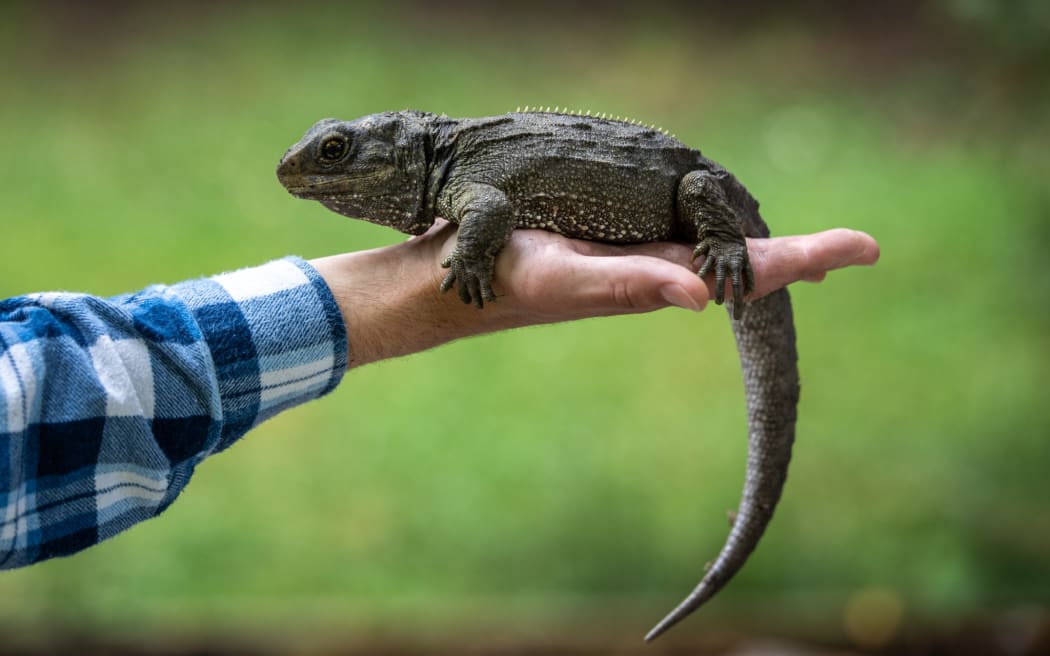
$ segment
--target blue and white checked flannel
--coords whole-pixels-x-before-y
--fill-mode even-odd
[[[185,487],[197,463],[226,448],[254,426],[282,410],[323,395],[336,387],[347,367],[347,339],[342,317],[328,287],[314,269],[298,258],[287,258],[253,268],[107,299],[72,293],[32,294],[0,302],[0,568],[13,568],[85,549],[163,511]]]

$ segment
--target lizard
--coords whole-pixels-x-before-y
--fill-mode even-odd
[[[372,114],[349,121],[322,118],[282,156],[276,172],[281,183],[295,197],[317,201],[330,210],[416,235],[426,232],[439,216],[458,225],[456,245],[440,265],[449,270],[440,284],[441,293],[455,288],[462,301],[480,307],[497,299],[492,286],[496,256],[515,229],[546,229],[569,237],[621,244],[669,240],[695,245],[694,260],[703,259],[697,275],[714,274],[715,302],[727,306],[742,366],[747,405],[749,434],[746,474],[741,500],[724,546],[690,594],[644,637],[648,643],[708,601],[739,571],[757,545],[771,519],[785,483],[794,438],[799,386],[792,305],[786,288],[748,302],[753,280],[745,238],[770,236],[756,200],[729,171],[661,129],[612,116],[538,108],[483,118],[457,118],[413,110]]]

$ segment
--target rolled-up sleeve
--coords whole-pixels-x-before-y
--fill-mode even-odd
[[[199,461],[228,447],[259,423],[283,410],[324,395],[338,384],[347,367],[347,339],[342,317],[327,285],[311,266],[298,258],[284,258],[261,266],[106,299],[72,292],[33,294],[0,301],[0,568],[13,568],[85,549],[163,511],[184,489]]]

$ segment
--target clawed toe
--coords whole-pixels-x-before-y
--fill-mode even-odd
[[[450,269],[440,285],[441,293],[447,292],[455,285],[459,298],[466,304],[472,304],[480,309],[484,307],[484,301],[495,301],[496,297],[491,286],[493,264],[490,262],[488,267],[482,266],[470,266],[460,255],[453,253],[441,262],[441,267]]]
[[[705,258],[698,272],[698,275],[701,279],[705,277],[709,271],[714,261],[713,257],[709,257],[711,250],[711,243],[705,240],[698,244],[693,253],[692,258],[693,261],[702,257]]]
[[[698,272],[699,278],[705,278],[713,269],[715,276],[715,302],[722,305],[725,301],[725,293],[727,276],[732,289],[733,315],[736,320],[742,317],[745,296],[753,291],[754,286],[753,273],[750,266],[745,245],[732,243],[726,244],[706,238],[698,244],[693,254],[694,259],[701,257],[705,258]]]

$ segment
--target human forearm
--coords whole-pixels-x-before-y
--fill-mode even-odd
[[[0,569],[21,566],[84,549],[162,511],[178,496],[200,460],[228,446],[255,425],[283,409],[314,398],[333,388],[346,368],[344,325],[326,285],[302,261],[288,259],[211,278],[152,288],[110,299],[67,293],[36,294],[0,301],[0,408],[0,448],[12,458],[0,458]]]

